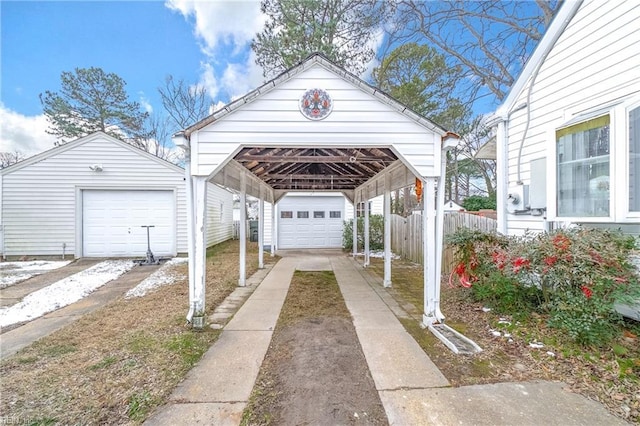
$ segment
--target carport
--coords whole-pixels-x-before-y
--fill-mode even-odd
[[[441,251],[443,230],[442,221],[443,191],[436,192],[441,176],[445,176],[445,151],[458,144],[458,137],[410,110],[384,93],[333,63],[321,54],[315,54],[262,86],[174,136],[174,142],[185,150],[189,241],[189,311],[187,318],[195,328],[203,327],[205,307],[206,203],[206,182],[213,182],[240,192],[242,206],[248,194],[259,199],[259,266],[263,267],[264,202],[276,204],[288,192],[341,192],[354,204],[365,202],[365,267],[368,263],[368,199],[384,195],[384,286],[391,286],[391,191],[416,183],[423,187],[424,321],[426,325],[443,322],[444,317],[439,308]],[[246,229],[240,226],[240,286],[245,285]],[[246,220],[245,208],[241,208],[241,224]],[[273,207],[271,224],[275,222]]]

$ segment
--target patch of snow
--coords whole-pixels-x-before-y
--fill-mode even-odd
[[[490,330],[490,332],[494,337],[498,337],[502,336],[502,333],[500,331],[494,330]]]
[[[131,269],[135,264],[129,260],[107,260],[99,263],[85,270],[70,276],[32,293],[27,296],[20,302],[5,308],[0,308],[0,327],[5,327],[12,324],[32,320],[45,314],[73,303],[81,299],[108,282],[113,280]]]
[[[534,341],[529,343],[529,347],[536,349],[539,349],[544,347],[544,344],[537,342]]]
[[[18,261],[14,262],[4,262],[0,263],[0,289],[8,287],[12,285],[48,271],[50,271],[67,265],[72,261]]]
[[[384,259],[384,251],[371,251],[370,254],[370,258],[379,258]],[[401,258],[397,255],[392,252],[391,253],[391,259],[396,260]],[[359,256],[364,256],[364,252],[360,252],[355,255]]]
[[[486,312],[490,312],[491,310],[491,308],[485,307],[484,308],[483,306],[482,311],[486,313]]]
[[[555,353],[551,351],[548,351],[546,352],[548,356],[553,357],[555,357]]]
[[[186,263],[188,262],[188,258],[183,257],[181,258],[174,258],[165,263],[162,267],[148,277],[135,287],[127,292],[125,296],[126,299],[137,297],[141,297],[147,294],[151,290],[174,282],[179,279],[183,279],[185,275],[179,274],[173,270],[173,266]]]

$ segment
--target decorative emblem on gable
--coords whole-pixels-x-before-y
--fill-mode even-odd
[[[331,113],[333,106],[333,102],[329,94],[325,90],[316,88],[306,91],[301,97],[299,103],[299,108],[302,114],[307,118],[313,120],[320,120],[326,118]]]

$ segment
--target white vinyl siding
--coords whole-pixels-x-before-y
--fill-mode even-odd
[[[393,147],[424,176],[434,176],[439,170],[439,152],[434,154],[434,147],[440,147],[440,136],[413,121],[401,113],[321,66],[317,64],[248,103],[192,135],[195,149],[194,172],[199,175],[208,175],[222,165],[229,155],[237,151],[242,145],[253,146],[299,146],[350,147],[367,146]],[[298,109],[300,96],[307,90],[315,87],[325,89],[332,97],[334,104],[332,114],[320,121],[307,120]]]
[[[68,255],[82,256],[82,190],[153,190],[172,191],[175,195],[176,210],[175,231],[176,251],[180,253],[187,253],[186,194],[183,169],[147,154],[122,142],[102,134],[95,134],[48,151],[2,171],[2,219],[4,256],[59,256],[64,252]],[[91,171],[89,167],[97,164],[104,169],[100,172]],[[231,216],[231,200],[227,204]]]
[[[521,158],[521,179],[525,185],[531,184],[530,161],[542,158],[547,158],[547,218],[556,221],[556,147],[555,132],[572,117],[595,108],[620,101],[635,93],[640,93],[640,26],[635,24],[640,21],[640,3],[632,1],[609,1],[585,0],[542,64],[535,81],[531,95],[530,107],[530,123]],[[517,157],[526,124],[527,109],[523,108],[511,113],[508,130],[508,186],[514,185],[517,180]],[[605,220],[622,222],[629,220],[623,207],[623,188],[628,180],[628,164],[612,168],[611,187],[617,186],[621,188],[618,194],[612,194],[612,215]],[[526,230],[543,230],[544,222],[542,216],[508,215],[508,230],[512,235],[522,233]],[[611,128],[612,162],[619,160],[625,133],[622,114],[613,115]],[[513,105],[524,105],[527,99],[527,85]]]
[[[207,183],[207,232],[206,243],[208,247],[233,238],[233,198],[230,192],[212,183]]]

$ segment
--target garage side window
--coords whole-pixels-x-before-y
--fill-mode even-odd
[[[314,211],[314,213],[313,217],[316,218],[325,218],[325,212],[323,211]]]
[[[338,219],[341,218],[341,211],[330,211],[330,218]]]
[[[307,211],[298,211],[297,214],[297,218],[302,219],[309,218],[309,212]]]
[[[280,216],[283,219],[289,219],[293,218],[293,212],[291,211],[281,211]]]

